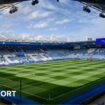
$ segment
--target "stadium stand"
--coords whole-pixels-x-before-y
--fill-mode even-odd
[[[101,46],[101,47],[98,48],[95,44],[95,47],[93,47],[94,42],[91,42],[90,45],[86,42],[81,42],[76,44],[70,43],[64,43],[60,45],[60,43],[57,44],[53,43],[49,45],[48,43],[40,44],[42,43],[30,43],[33,45],[30,45],[27,41],[26,43],[18,42],[8,42],[5,44],[3,44],[7,42],[2,42],[1,41],[0,56],[0,65],[6,65],[23,64],[27,64],[40,62],[45,61],[53,60],[70,59],[90,59],[101,60],[105,59],[105,48]],[[79,45],[81,47],[75,47]],[[33,46],[34,44],[34,48]],[[83,46],[85,47],[82,47]]]

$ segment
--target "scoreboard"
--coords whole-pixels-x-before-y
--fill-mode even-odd
[[[100,45],[105,45],[105,38],[98,38],[100,39],[96,39],[96,46],[97,44]]]

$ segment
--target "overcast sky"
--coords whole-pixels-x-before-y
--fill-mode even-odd
[[[105,19],[100,18],[98,15],[99,15],[99,11],[92,9],[92,13],[88,14],[82,11],[82,7],[83,5],[77,2],[76,2],[69,0],[61,0],[60,3],[57,3],[56,0],[40,0],[40,3],[36,6],[32,6],[31,4],[31,0],[28,2],[24,2],[17,5],[19,7],[19,11],[11,16],[8,12],[9,11],[8,9],[2,12],[0,16],[0,38],[4,38],[23,39],[33,39],[37,40],[41,39],[46,40],[44,39],[51,40],[66,40],[70,41],[79,40],[84,40],[88,37],[96,38],[100,38],[105,37]]]

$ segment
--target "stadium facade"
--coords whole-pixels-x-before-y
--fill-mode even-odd
[[[24,66],[28,64],[42,64],[49,61],[53,61],[68,60],[84,60],[84,62],[87,60],[91,62],[92,61],[104,61],[105,59],[105,39],[98,39],[95,41],[76,42],[66,43],[43,43],[25,42],[0,42],[0,67],[1,65],[0,73],[8,76],[7,77],[11,76],[10,77],[10,79],[13,78],[11,79],[18,77],[18,78],[22,78],[21,76],[17,76],[12,78],[12,75],[10,75],[13,69],[14,68],[9,68],[11,69],[10,72],[6,71],[9,73],[6,73],[5,69],[12,66],[13,64],[13,67],[24,64]],[[84,103],[88,101],[94,97],[98,95],[103,93],[105,90],[105,81],[102,81],[100,85],[96,83],[97,84],[96,87],[92,88],[88,88],[90,89],[83,91],[85,92],[80,92],[80,94],[78,94],[70,98],[68,94],[64,96],[64,101],[63,99],[62,104],[79,104]],[[38,99],[38,103],[36,104],[45,103],[46,105],[46,102],[49,103],[49,101],[53,101],[53,99],[50,99],[46,101],[43,99],[48,96],[46,96],[42,95],[43,91],[41,94],[44,98],[42,98],[40,99],[41,96],[37,96],[40,94],[35,95],[34,100],[34,105]],[[9,101],[17,104],[19,100],[18,94],[16,98],[8,99],[10,98],[6,98],[4,99]],[[2,84],[3,81],[0,81],[1,83],[1,89],[2,89],[7,86],[3,85],[2,87],[3,82]],[[23,101],[27,103],[26,99],[23,98]],[[57,103],[62,102],[60,101],[58,102],[59,98],[58,100],[55,99]],[[30,99],[28,100],[33,100],[32,96],[31,99],[27,96]],[[45,68],[47,67],[43,68],[42,69],[46,71]],[[56,96],[55,92],[53,95],[55,95],[54,97]],[[68,90],[70,88],[67,88],[67,92]],[[33,101],[29,101],[30,103]],[[82,64],[81,67],[79,68],[82,68]],[[58,78],[62,79],[61,77]],[[72,67],[73,69],[75,68],[73,67]],[[9,89],[11,89],[10,86]],[[62,85],[64,84],[59,84]],[[64,94],[66,91],[63,93]],[[62,63],[61,65],[63,65]],[[35,67],[37,67],[36,65]],[[65,71],[64,69],[63,71]],[[33,82],[35,82],[34,80]],[[66,98],[67,96],[67,100]],[[24,77],[25,79],[25,76]],[[41,83],[41,80],[40,81]],[[54,86],[55,88],[55,85]],[[24,95],[23,96],[24,98]]]

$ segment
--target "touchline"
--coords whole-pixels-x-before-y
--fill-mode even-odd
[[[7,91],[3,90],[1,91],[0,92],[0,97],[15,97],[16,95],[16,91]]]

